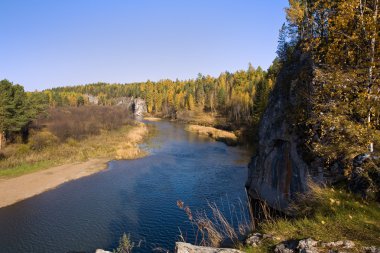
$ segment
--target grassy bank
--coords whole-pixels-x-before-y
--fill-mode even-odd
[[[127,159],[132,159],[144,156],[145,152],[139,149],[138,144],[148,135],[148,129],[143,123],[134,123],[133,124],[125,125],[116,130],[102,130],[99,135],[89,136],[79,141],[71,138],[59,143],[58,142],[38,150],[33,149],[30,144],[11,144],[3,150],[3,154],[4,158],[0,160],[0,177],[5,178],[14,177],[44,169],[54,166],[68,163],[86,161],[91,158]]]
[[[300,216],[294,219],[288,219],[284,218],[271,220],[263,222],[259,225],[259,232],[272,235],[274,239],[268,239],[258,247],[245,248],[245,252],[266,252],[273,251],[274,246],[280,242],[292,239],[299,239],[312,238],[317,241],[328,242],[343,240],[350,240],[356,243],[356,251],[360,251],[362,246],[380,246],[380,209],[379,203],[373,202],[367,202],[356,196],[342,190],[335,190],[332,188],[321,189],[316,187],[311,194],[303,197],[300,205],[296,209]]]

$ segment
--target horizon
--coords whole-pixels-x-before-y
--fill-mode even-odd
[[[194,79],[199,73],[215,77],[226,71],[233,72],[247,69],[250,62],[256,68],[260,67],[266,71],[276,56],[278,32],[285,20],[284,8],[289,4],[284,0],[276,2],[250,2],[245,0],[233,1],[185,1],[174,3],[168,0],[157,1],[145,0],[136,2],[115,0],[110,3],[99,0],[78,2],[72,0],[63,2],[6,0],[0,3],[4,13],[0,18],[0,31],[5,39],[0,50],[3,60],[0,64],[0,79],[5,79],[24,86],[27,91],[41,90],[59,87],[83,85],[100,82],[125,84],[143,82],[150,80],[154,82],[165,79],[178,80]]]

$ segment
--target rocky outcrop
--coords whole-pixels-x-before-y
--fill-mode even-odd
[[[142,118],[145,113],[147,112],[147,108],[145,100],[140,98],[128,97],[121,97],[116,99],[116,105],[121,106],[125,106],[131,110],[137,118]]]
[[[195,246],[191,244],[182,242],[177,242],[176,245],[176,253],[242,253],[244,252],[235,249],[219,248],[205,247],[199,246]]]
[[[140,98],[135,98],[133,101],[132,109],[135,116],[139,117],[143,117],[143,115],[147,112],[147,108],[145,100],[144,100]]]
[[[370,195],[375,195],[371,197],[380,202],[380,168],[378,165],[380,162],[380,158],[371,154],[363,154],[356,156],[353,160],[352,169],[349,176],[348,185],[349,189],[353,192],[359,193],[365,199]]]
[[[249,165],[249,174],[246,186],[249,194],[252,199],[264,200],[271,207],[277,210],[285,211],[290,201],[299,193],[305,192],[308,188],[307,183],[309,177],[312,176],[316,178],[324,176],[318,170],[310,171],[307,163],[304,158],[302,150],[303,141],[297,129],[297,122],[302,121],[297,113],[300,110],[306,110],[308,106],[302,97],[310,88],[312,82],[313,70],[311,60],[306,56],[301,56],[298,62],[283,68],[282,72],[278,76],[276,84],[270,97],[268,105],[260,124],[259,131],[259,145],[257,153],[252,159]]]

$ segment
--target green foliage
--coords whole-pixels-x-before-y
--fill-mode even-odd
[[[13,84],[7,80],[2,80],[0,83],[0,149],[4,146],[3,142],[5,138],[15,134],[20,133],[26,129],[31,120],[35,118],[40,113],[45,110],[47,103],[47,98],[44,94],[36,93],[32,93],[28,94],[24,92],[23,86]]]
[[[295,113],[296,124],[305,130],[305,150],[310,151],[312,157],[324,160],[322,166],[328,168],[337,162],[341,163],[348,174],[351,164],[352,158],[359,154],[368,152],[370,146],[374,143],[375,152],[379,152],[380,126],[380,73],[379,69],[380,57],[380,48],[379,37],[380,23],[378,19],[379,0],[362,1],[358,0],[337,1],[321,0],[313,1],[307,0],[290,0],[287,10],[287,23],[281,30],[280,36],[279,53],[281,65],[290,65],[295,58],[299,62],[299,54],[312,58],[313,66],[308,75],[313,77],[308,79],[300,74],[295,83],[310,80],[310,85],[297,86],[297,93],[305,106]],[[288,43],[298,50],[285,54]]]
[[[0,132],[15,132],[19,131],[29,122],[30,118],[27,112],[28,112],[26,95],[22,87],[18,85],[14,85],[7,80],[2,80],[0,83]]]

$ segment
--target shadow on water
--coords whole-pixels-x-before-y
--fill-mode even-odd
[[[218,201],[227,195],[232,204],[241,199],[245,199],[244,185],[247,174],[246,164],[249,160],[250,153],[243,149],[229,147],[224,144],[184,131],[183,125],[162,121],[152,123],[157,129],[157,134],[150,141],[154,144],[148,147],[151,155],[141,159],[126,161],[111,161],[108,169],[88,177],[66,183],[55,189],[5,208],[0,208],[0,238],[1,252],[93,252],[97,247],[110,250],[116,247],[120,236],[125,232],[130,234],[133,241],[137,244],[141,241],[141,246],[133,252],[151,252],[153,248],[158,247],[172,250],[181,230],[190,242],[194,240],[194,231],[184,212],[177,207],[176,203],[180,198],[194,210],[206,209],[208,202]]]

